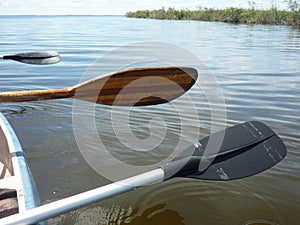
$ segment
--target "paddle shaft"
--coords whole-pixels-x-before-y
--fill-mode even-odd
[[[0,59],[5,60],[10,60],[21,61],[22,63],[22,60],[38,60],[45,59],[49,58],[58,57],[58,55],[56,56],[57,55],[46,56],[42,57],[44,56],[40,56],[34,57],[36,56],[29,57],[17,55],[3,55],[5,56],[0,56]]]
[[[222,181],[234,179],[239,179],[257,174],[270,168],[282,160],[286,155],[286,147],[279,137],[268,127],[263,123],[256,121],[251,121],[225,129],[215,133],[202,139],[196,144],[189,147],[184,150],[171,161],[157,169],[114,183],[64,199],[33,209],[0,220],[0,224],[29,224],[44,220],[101,200],[132,190],[138,187],[159,182],[175,177],[183,177],[199,179]],[[222,137],[222,145],[218,147],[218,154],[214,153],[210,149],[218,146],[214,145],[209,144],[210,139],[214,143]],[[204,162],[207,166],[203,167],[200,165]],[[203,154],[207,151],[214,154]]]
[[[133,190],[139,187],[163,181],[165,176],[163,169],[160,168],[138,175],[101,187],[85,192],[63,199],[32,209],[28,210],[28,211],[0,219],[0,224],[5,225],[12,225],[33,224],[59,215],[92,203],[98,201],[103,200],[116,195]]]
[[[22,91],[10,92],[1,92],[0,95],[0,103],[19,102],[33,101],[46,100],[57,99],[66,98],[70,98],[74,97],[75,92],[71,91],[70,92],[67,88],[65,89],[45,90]]]

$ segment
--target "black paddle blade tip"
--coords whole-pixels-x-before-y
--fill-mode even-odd
[[[275,165],[285,157],[287,152],[284,144],[280,138],[266,125],[257,121],[250,121],[223,130],[209,136],[199,141],[197,145],[189,147],[172,161],[161,167],[164,169],[167,179],[174,177],[182,177],[220,181],[238,179],[248,177],[264,171]],[[214,149],[216,147],[219,149]]]
[[[196,171],[193,173],[187,175],[186,177],[191,178],[211,180],[219,181],[239,179],[255,175],[268,169],[275,165],[285,158],[286,154],[286,148],[282,141],[277,135],[274,135],[261,142],[245,147],[237,151],[227,154],[215,158],[209,166],[203,171]]]
[[[39,65],[43,65],[54,64],[60,62],[61,59],[59,54],[55,51],[46,51],[44,52],[30,52],[17,54],[13,55],[9,55],[3,56],[3,59],[6,60],[12,60],[27,64]]]

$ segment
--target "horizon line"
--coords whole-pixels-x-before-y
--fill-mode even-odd
[[[0,16],[126,16],[126,14],[0,14]]]

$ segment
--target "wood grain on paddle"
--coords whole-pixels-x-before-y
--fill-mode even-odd
[[[197,79],[197,70],[189,67],[183,67],[165,66],[163,67],[152,67],[128,69],[119,71],[109,74],[103,75],[68,88],[51,90],[38,90],[28,91],[4,92],[0,93],[0,103],[34,101],[67,98],[74,98],[100,104],[124,106],[139,106],[159,104],[173,100],[183,94],[193,86]]]

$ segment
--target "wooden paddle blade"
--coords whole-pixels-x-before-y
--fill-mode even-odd
[[[168,102],[182,95],[193,86],[197,79],[198,75],[197,70],[189,67],[181,67],[168,66],[164,67],[151,67],[122,70],[111,74],[104,75],[75,86],[70,89],[70,91],[75,92],[74,98],[100,104],[120,106],[142,106],[159,104]]]
[[[0,103],[17,102],[32,101],[47,100],[65,98],[74,98],[100,104],[123,106],[141,106],[159,104],[173,100],[183,94],[193,86],[197,78],[197,70],[187,67],[150,67],[146,68],[140,68],[124,70],[98,77],[94,79],[79,84],[69,88],[53,90],[35,90],[11,92],[0,92]]]

